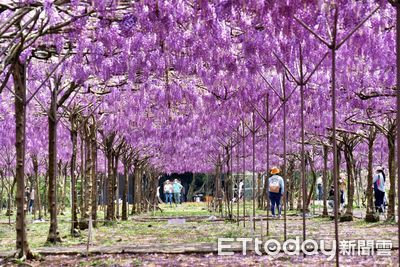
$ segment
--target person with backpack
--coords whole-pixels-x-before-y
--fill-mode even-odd
[[[380,213],[384,212],[384,208],[385,188],[385,182],[386,178],[382,167],[380,166],[376,168],[376,173],[373,178],[374,191],[375,201],[375,209]]]
[[[280,171],[278,167],[274,167],[269,171],[272,175],[268,180],[268,189],[269,197],[271,204],[271,211],[272,217],[275,217],[275,205],[277,208],[278,212],[278,216],[281,217],[281,198],[284,193],[284,182],[283,178],[279,175]]]

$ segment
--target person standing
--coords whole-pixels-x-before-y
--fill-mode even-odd
[[[183,186],[181,184],[178,180],[179,179],[175,179],[173,185],[174,201],[177,206],[178,203],[181,204],[180,198],[181,192]]]
[[[244,187],[244,183],[242,179],[239,183],[238,199],[241,199],[242,198],[244,194],[244,189],[243,191]]]
[[[320,176],[317,180],[317,185],[318,195],[318,199],[319,201],[323,199],[323,195],[322,182],[322,176]]]
[[[345,207],[346,196],[345,193],[347,186],[345,180],[345,176],[346,175],[342,174],[340,179],[339,180],[339,184],[340,202],[340,206],[339,213],[342,213]]]
[[[27,213],[28,210],[29,203],[30,197],[30,192],[28,187],[25,187],[24,198],[24,208]]]
[[[269,197],[271,204],[271,211],[272,217],[275,217],[275,205],[277,208],[278,212],[278,216],[281,217],[281,198],[284,193],[284,182],[283,178],[279,175],[280,171],[278,167],[273,167],[270,172],[272,175],[268,180],[268,185]]]
[[[384,212],[384,208],[385,188],[385,175],[382,167],[378,166],[376,170],[376,173],[373,178],[374,191],[375,201],[375,209],[380,213]]]
[[[166,180],[166,181],[164,185],[164,192],[166,199],[166,203],[170,202],[170,206],[172,206],[172,185],[169,180]]]
[[[332,209],[334,206],[335,195],[334,190],[334,185],[331,185],[328,197],[328,204]]]
[[[35,197],[35,190],[33,187],[30,193],[29,209],[29,211],[31,214],[33,209]]]

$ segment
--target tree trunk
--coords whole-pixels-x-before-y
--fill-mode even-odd
[[[125,222],[128,218],[127,213],[128,215],[128,209],[127,205],[128,199],[129,179],[129,166],[128,159],[125,158],[123,163],[124,165],[124,184],[122,201],[122,220],[125,220]]]
[[[63,216],[66,208],[67,194],[67,181],[68,176],[67,173],[67,164],[65,164],[63,168],[63,172],[64,180],[62,194],[62,204],[61,213]]]
[[[312,198],[315,192],[315,186],[317,179],[317,175],[315,171],[314,164],[314,163],[312,160],[310,155],[308,155],[308,161],[310,166],[311,174],[313,179],[312,180],[311,189],[310,187],[310,192],[309,192],[306,204],[307,205],[306,210],[309,211],[309,207],[311,203]]]
[[[152,196],[153,209],[155,212],[158,207],[158,199],[157,195],[158,191],[158,180],[159,174],[158,172],[154,172],[153,175],[152,184],[151,186],[154,190]]]
[[[42,210],[40,190],[40,182],[38,170],[38,162],[37,157],[35,154],[32,158],[33,167],[35,178],[35,201],[34,206],[35,204],[34,211],[34,216],[36,219],[36,211],[38,211],[38,218],[41,219],[42,219]]]
[[[360,173],[360,169],[358,167],[357,169],[357,164],[358,163],[354,162],[354,168],[355,166],[354,173],[354,183],[355,197],[354,201],[357,207],[359,208],[361,207],[360,200],[360,177],[361,177]]]
[[[222,186],[221,179],[221,164],[217,164],[216,166],[215,179],[215,183],[214,200],[216,203],[217,208],[218,208],[220,213],[222,214],[223,207],[222,206],[222,201],[221,190]]]
[[[56,186],[57,190],[57,195],[61,196],[59,197],[57,197],[57,202],[61,203],[60,204],[58,207],[57,211],[57,215],[61,214],[62,216],[63,214],[63,201],[64,193],[63,188],[64,190],[64,184],[65,178],[63,172],[62,164],[62,160],[59,160],[58,165],[58,172],[57,170],[59,184]]]
[[[106,221],[110,221],[114,220],[114,215],[113,210],[114,212],[113,195],[113,147],[112,147],[115,135],[113,134],[106,138],[105,145],[107,161],[107,204],[106,217]]]
[[[25,197],[24,199],[25,183],[25,142],[26,132],[25,134],[26,124],[26,66],[17,59],[13,67],[13,76],[15,92],[15,111],[16,133],[16,141],[15,145],[16,149],[16,178],[17,190],[15,199],[17,204],[16,225],[16,248],[18,251],[18,257],[32,258],[33,257],[28,244],[26,228]]]
[[[145,209],[147,213],[148,212],[150,211],[151,201],[151,196],[153,192],[153,188],[151,186],[151,180],[152,178],[150,173],[148,172],[150,171],[146,171],[146,176],[142,175],[142,193],[143,191],[142,205],[144,205],[144,211]]]
[[[370,129],[368,139],[368,166],[367,187],[366,193],[367,201],[367,208],[365,221],[370,222],[375,222],[379,221],[379,216],[376,216],[374,211],[373,192],[373,164],[374,156],[373,158],[374,150],[374,144],[376,137],[376,131],[374,127],[370,127]]]
[[[140,206],[141,200],[141,177],[140,172],[141,174],[140,165],[141,164],[136,163],[134,169],[134,195],[133,212],[136,213],[140,213],[141,211],[141,204]]]
[[[231,192],[232,183],[231,182],[231,176],[230,165],[231,161],[230,146],[226,146],[225,148],[226,156],[227,156],[226,161],[226,174],[224,182],[225,196],[227,210],[227,214],[228,219],[232,220],[232,211],[231,206],[230,204],[232,199]]]
[[[138,182],[138,164],[136,163],[134,164],[133,179],[133,200],[131,214],[132,215],[137,213],[137,198],[138,200],[137,192],[138,190],[137,186]]]
[[[189,186],[186,197],[186,201],[193,201],[194,191],[196,183],[196,175],[194,171],[192,174],[192,180]]]
[[[5,178],[4,174],[3,169],[1,169],[0,172],[1,187],[0,196],[0,214],[2,213],[3,207],[3,200],[4,186],[5,188],[4,183]]]
[[[262,177],[261,173],[258,173],[257,176],[257,191],[258,209],[263,209],[264,207],[263,199],[262,194],[261,188],[262,188],[261,186],[262,182]],[[286,180],[286,177],[285,178]]]
[[[345,213],[346,217],[353,216],[353,212],[354,194],[355,193],[354,184],[355,176],[354,178],[355,173],[355,169],[353,153],[353,148],[346,145],[345,144],[344,156],[346,161],[346,165],[348,180],[348,192],[347,197],[348,195],[348,201],[347,208]]]
[[[80,190],[79,203],[79,212],[81,217],[83,216],[84,206],[84,200],[85,182],[84,183],[85,175],[85,163],[84,144],[84,139],[81,133],[80,134],[80,157],[81,161],[80,168],[80,185],[79,192]]]
[[[119,219],[119,179],[118,170],[119,158],[119,154],[117,153],[116,152],[114,157],[113,176],[113,187],[114,201],[116,202],[116,206],[112,206],[114,207],[114,213],[116,218]]]
[[[104,189],[106,188],[104,176],[106,176],[102,173],[98,173],[99,181],[98,198],[98,202],[100,205],[100,210],[103,210],[104,212]],[[106,165],[106,161],[104,161],[105,167]]]
[[[326,216],[328,215],[327,204],[328,186],[328,176],[327,178],[328,172],[328,146],[324,145],[323,148],[323,159],[324,163],[323,174],[322,181],[323,179],[323,215]]]
[[[16,183],[16,178],[13,179],[13,184],[11,185],[10,183],[9,186],[7,188],[8,193],[7,210],[6,214],[8,217],[9,224],[11,224],[11,215],[13,214],[12,203],[13,190],[14,186]]]
[[[294,161],[293,159],[289,159],[288,164],[287,175],[289,183],[288,188],[289,210],[294,210],[294,204],[295,188],[294,169]]]
[[[97,227],[97,218],[98,196],[98,189],[97,168],[97,152],[96,131],[96,125],[94,120],[93,119],[93,123],[90,128],[91,138],[90,137],[91,145],[91,152],[92,166],[91,170],[92,188],[92,192],[91,215],[93,223],[93,227]]]
[[[72,114],[70,118],[71,129],[70,134],[72,146],[72,151],[70,164],[71,186],[71,227],[70,231],[71,235],[76,231],[73,230],[78,229],[77,212],[77,198],[76,189],[77,191],[76,184],[76,170],[77,148],[77,127],[76,122],[77,116],[76,114]]]
[[[144,167],[142,163],[139,168],[140,172],[139,173],[139,183],[140,181],[139,188],[139,204],[138,202],[139,208],[139,212],[143,212],[145,209],[145,204],[144,206],[145,198],[145,189],[147,185],[146,186],[146,181],[144,173]],[[148,191],[147,189],[146,191]]]
[[[297,186],[298,190],[297,203],[297,210],[300,211],[302,210],[302,195],[303,191],[301,187],[301,179],[298,179]]]
[[[84,181],[85,186],[84,193],[84,203],[80,223],[79,221],[79,226],[81,230],[88,229],[89,219],[91,215],[92,195],[92,182],[91,171],[92,167],[91,148],[90,136],[89,135],[88,125],[87,122],[84,126],[84,132],[83,134],[84,138],[83,140],[85,144],[85,177]]]
[[[113,161],[113,157],[112,152],[108,152],[107,159],[108,166],[107,169],[108,172],[107,177],[107,211],[106,220],[110,220],[108,221],[114,220],[113,207]]]
[[[339,211],[341,200],[340,188],[339,179],[340,181],[339,175],[341,159],[341,150],[338,144],[337,149],[337,165],[336,169],[339,171],[337,172],[338,178],[338,182],[337,186],[338,190],[338,198],[336,200],[338,204],[338,209]],[[333,177],[332,177],[333,179],[335,178]],[[334,179],[333,182],[334,184]]]
[[[57,88],[52,91],[51,101],[48,119],[49,149],[48,151],[49,155],[49,167],[48,171],[49,175],[48,200],[49,205],[50,221],[50,226],[48,235],[47,242],[51,243],[62,242],[58,232],[57,213]],[[56,81],[56,87],[58,83]]]
[[[62,162],[61,158],[58,162],[57,167],[57,182],[56,186],[57,196],[56,202],[60,204],[58,205],[57,210],[57,216],[64,213],[62,213],[63,206],[62,202],[63,194],[63,184],[64,180],[62,169]]]
[[[47,217],[48,205],[48,198],[46,198],[48,189],[48,171],[47,169],[44,179],[44,183],[43,198],[42,196],[43,201],[44,217]]]
[[[396,136],[394,133],[394,131],[390,131],[391,134],[387,135],[388,146],[389,150],[388,161],[389,175],[390,181],[390,185],[388,201],[388,211],[387,220],[390,221],[395,220],[395,182],[396,178],[395,151],[395,144]]]

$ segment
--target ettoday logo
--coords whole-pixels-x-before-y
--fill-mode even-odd
[[[301,242],[299,236],[294,239],[289,239],[282,243],[275,239],[270,239],[264,242],[257,238],[218,238],[218,255],[227,256],[235,254],[232,249],[234,244],[241,243],[242,254],[246,256],[248,251],[252,251],[259,256],[264,255],[276,256],[280,253],[291,256],[303,254],[309,256],[321,254],[327,256],[327,260],[331,261],[334,257],[337,249],[339,249],[341,255],[349,255],[369,256],[375,253],[379,256],[391,256],[392,243],[391,240],[341,240],[338,247],[335,240],[320,240],[318,241],[310,239]],[[249,245],[253,245],[251,249]]]

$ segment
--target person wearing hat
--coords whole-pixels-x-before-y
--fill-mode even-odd
[[[177,179],[175,179],[173,185],[172,184],[173,190],[173,192],[175,205],[180,204],[181,204],[181,191],[183,187],[179,180]]]
[[[274,167],[269,171],[272,175],[268,180],[268,189],[269,197],[271,204],[271,211],[272,217],[275,217],[275,206],[277,207],[278,211],[278,215],[280,218],[281,214],[281,203],[280,205],[282,195],[284,194],[284,183],[283,178],[279,175],[280,171],[278,167]]]
[[[167,179],[164,185],[164,192],[166,199],[166,203],[170,202],[170,206],[172,206],[172,194],[173,188],[171,182],[168,180]]]
[[[385,187],[385,175],[383,169],[383,167],[379,166],[376,169],[376,173],[373,178],[374,189],[375,203],[375,209],[380,213],[384,211],[384,207]]]

